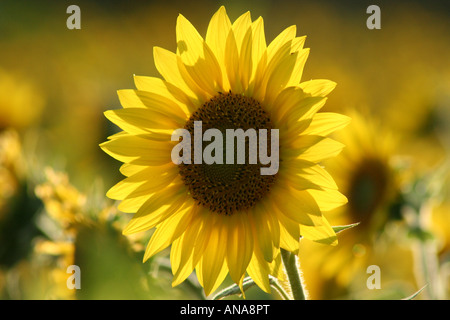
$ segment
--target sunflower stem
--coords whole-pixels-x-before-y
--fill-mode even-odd
[[[232,295],[238,295],[242,294],[240,287],[236,284],[234,284],[224,289],[215,295],[211,300],[219,300]],[[275,277],[269,275],[269,283],[271,287],[275,289],[279,296],[284,300],[290,300],[288,293],[284,290]],[[243,280],[243,290],[245,291],[256,284],[249,276]]]
[[[281,255],[283,263],[285,268],[292,294],[294,300],[306,300],[306,298],[301,279],[299,269],[298,259],[296,255],[284,249],[281,249]]]
[[[289,295],[280,284],[276,278],[271,276],[269,276],[269,278],[270,286],[275,289],[275,290],[278,294],[283,300],[291,300],[290,296]]]
[[[415,246],[413,246],[413,251],[415,263],[415,272],[416,280],[418,285],[425,283],[424,292],[428,299],[436,300],[437,299],[442,299],[442,291],[441,282],[439,278],[439,263],[437,253],[436,241],[427,232],[427,227],[426,223],[430,216],[430,207],[426,204],[422,204],[416,217],[416,226],[414,230],[415,236]]]
[[[235,284],[232,285],[224,289],[215,295],[212,299],[213,300],[219,300],[232,295],[237,295],[242,294],[241,290],[239,286]],[[243,291],[244,291],[257,284],[249,277],[248,277],[243,280]]]

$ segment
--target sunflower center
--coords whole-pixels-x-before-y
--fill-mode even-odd
[[[245,163],[241,164],[236,161],[231,164],[227,161],[222,161],[222,164],[216,163],[208,164],[204,163],[195,164],[193,160],[190,164],[180,163],[179,168],[180,174],[192,197],[198,204],[206,207],[214,212],[222,214],[231,214],[251,208],[268,193],[277,175],[261,175],[261,167],[267,167],[258,161],[252,164],[249,160],[250,153],[255,151],[248,148],[249,142],[247,136],[246,145]],[[201,121],[202,125],[202,133],[209,129],[218,129],[224,138],[227,129],[241,129],[245,131],[249,129],[267,129],[267,139],[268,143],[267,150],[271,150],[270,145],[272,124],[268,115],[261,106],[259,102],[252,98],[231,93],[219,94],[208,101],[194,113],[186,123],[184,128],[194,137],[194,122]],[[194,150],[191,146],[192,160],[194,159]],[[235,161],[237,156],[236,143],[235,145]],[[226,152],[225,147],[221,155],[225,156]],[[208,144],[203,143],[202,148],[206,148]]]
[[[382,202],[388,182],[388,174],[384,164],[377,160],[373,159],[367,159],[362,162],[350,182],[351,187],[348,195],[350,208],[355,219],[366,220],[376,210],[378,205]]]

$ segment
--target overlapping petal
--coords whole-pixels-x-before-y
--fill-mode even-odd
[[[119,210],[136,213],[122,232],[128,234],[156,228],[144,253],[144,261],[171,245],[170,257],[173,275],[173,286],[180,284],[195,270],[199,281],[208,295],[218,288],[228,273],[233,281],[241,286],[246,273],[266,292],[270,292],[269,274],[284,279],[280,254],[280,247],[298,254],[300,238],[333,245],[337,244],[337,237],[323,213],[345,204],[347,200],[339,191],[333,179],[321,165],[323,160],[337,155],[343,148],[342,144],[328,137],[333,131],[341,129],[349,123],[349,118],[340,114],[319,112],[336,83],[321,79],[301,82],[302,73],[310,51],[304,47],[306,37],[297,37],[295,26],[288,27],[267,45],[264,30],[264,20],[260,17],[253,22],[249,11],[231,23],[225,9],[221,7],[210,20],[205,39],[181,13],[177,18],[176,33],[177,48],[176,53],[157,47],[153,51],[156,68],[164,79],[140,76],[134,77],[137,90],[120,90],[118,94],[123,109],[106,111],[105,116],[124,131],[109,137],[108,141],[100,145],[105,152],[123,163],[120,172],[127,177],[111,188],[106,195],[120,201]],[[268,113],[274,127],[280,130],[280,151],[281,167],[268,196],[246,211],[226,215],[214,213],[196,202],[191,196],[170,156],[174,143],[170,141],[172,130],[183,128],[189,118],[206,102],[221,92],[230,92],[251,97],[259,102]]]

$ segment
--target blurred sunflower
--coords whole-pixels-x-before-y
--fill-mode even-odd
[[[19,196],[20,189],[25,182],[27,173],[26,156],[21,135],[21,131],[36,123],[44,107],[45,99],[39,90],[31,83],[12,73],[8,72],[0,67],[0,220],[8,214],[13,205],[12,201],[15,196]]]
[[[450,214],[449,216],[450,208],[450,204],[448,200],[433,207],[431,215],[431,228],[434,235],[438,238],[439,244],[439,250],[440,254],[445,255],[447,259],[450,259]]]
[[[0,244],[0,266],[9,268],[26,256],[31,247],[31,239],[39,233],[34,224],[34,215],[37,203],[33,195],[28,192],[30,181],[31,171],[29,165],[29,158],[30,154],[26,140],[23,135],[28,129],[37,123],[45,104],[45,95],[29,79],[5,70],[0,66]]]
[[[14,128],[18,130],[25,128],[36,122],[40,116],[44,107],[45,101],[43,96],[32,83],[25,81],[19,77],[9,73],[0,68],[0,129],[10,128]]]
[[[338,287],[347,288],[352,278],[362,270],[364,275],[367,262],[373,253],[375,241],[384,229],[389,221],[395,221],[401,218],[401,188],[408,179],[401,169],[403,162],[400,156],[396,157],[396,152],[399,139],[388,131],[370,115],[353,111],[349,114],[353,120],[350,126],[336,134],[335,138],[347,145],[342,153],[332,161],[325,162],[327,169],[334,178],[342,193],[348,198],[347,206],[333,210],[332,224],[344,224],[359,222],[358,226],[347,231],[345,236],[340,242],[340,246],[332,249],[320,250],[306,243],[302,246],[301,251],[310,258],[302,264],[307,269],[320,269],[324,278],[328,280],[333,279]],[[311,284],[317,280],[316,284],[319,288],[325,284],[318,279],[310,279]]]
[[[123,163],[120,172],[127,177],[109,190],[106,196],[122,201],[118,208],[125,212],[136,213],[124,230],[125,235],[156,228],[144,253],[144,261],[171,245],[170,255],[174,286],[184,281],[194,270],[207,295],[217,289],[229,272],[232,280],[241,286],[246,272],[264,291],[269,292],[269,273],[282,279],[280,248],[298,253],[300,237],[327,244],[337,244],[336,234],[322,213],[343,205],[348,201],[339,191],[333,179],[318,163],[338,154],[344,146],[326,135],[345,126],[349,121],[348,117],[333,113],[317,113],[335,86],[334,82],[327,80],[300,81],[309,50],[303,48],[305,37],[296,37],[296,26],[288,27],[267,46],[262,17],[252,22],[249,11],[231,23],[223,6],[212,17],[204,40],[185,16],[179,15],[176,26],[177,52],[173,53],[158,47],[154,48],[155,65],[165,80],[152,77],[135,76],[136,90],[121,90],[117,93],[124,109],[106,111],[105,116],[123,130],[100,145],[105,152]],[[228,129],[279,129],[279,171],[274,175],[260,175],[261,163],[236,165],[174,164],[171,160],[171,152],[176,143],[171,140],[172,131],[185,127],[192,135],[194,121],[203,121],[203,131],[209,128]]]
[[[444,203],[442,203],[432,209],[431,218],[431,229],[433,233],[437,238],[438,250],[440,266],[440,285],[443,289],[443,296],[446,300],[450,298],[450,214],[449,216],[450,204],[448,200]]]
[[[327,163],[327,168],[335,178],[336,182],[349,201],[345,209],[346,213],[344,219],[355,222],[359,222],[358,229],[362,236],[370,236],[381,229],[389,218],[389,210],[386,210],[394,201],[399,194],[401,182],[395,161],[401,157],[396,158],[396,147],[399,141],[397,137],[392,134],[372,117],[354,112],[350,115],[353,120],[352,125],[338,133],[338,139],[346,145],[346,149],[333,162]],[[340,219],[337,214],[336,219]]]

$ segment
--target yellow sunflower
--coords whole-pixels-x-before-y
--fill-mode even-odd
[[[367,239],[383,228],[385,223],[391,218],[388,210],[399,194],[401,186],[405,177],[398,168],[396,162],[400,162],[401,158],[396,152],[399,141],[399,137],[386,128],[368,113],[351,112],[352,124],[335,135],[347,148],[335,159],[327,164],[328,171],[333,175],[340,189],[348,198],[348,205],[340,210],[342,214],[335,215],[336,220],[343,219],[338,222],[359,222],[359,227],[347,232],[357,232]]]
[[[173,53],[158,47],[154,47],[154,60],[157,69],[164,79],[139,76],[134,77],[137,90],[119,90],[118,95],[123,109],[106,111],[105,116],[123,130],[100,145],[105,152],[123,163],[121,173],[127,177],[108,191],[107,196],[121,201],[119,210],[136,214],[122,232],[126,235],[156,228],[144,253],[144,261],[171,245],[170,255],[174,286],[184,281],[194,270],[207,295],[217,289],[228,273],[233,281],[241,286],[246,272],[265,292],[270,292],[269,274],[282,278],[280,248],[298,253],[300,237],[328,244],[337,244],[336,234],[322,213],[347,203],[347,198],[341,194],[332,178],[319,163],[338,154],[344,145],[327,137],[329,133],[346,125],[349,121],[348,117],[333,113],[317,113],[326,101],[326,97],[335,87],[335,83],[328,80],[312,80],[300,83],[302,71],[310,50],[303,48],[305,37],[296,37],[296,26],[288,27],[267,46],[262,17],[252,21],[249,11],[231,23],[223,6],[211,18],[205,40],[184,16],[178,15],[176,27],[177,52]],[[262,175],[259,170],[266,164],[173,164],[170,153],[179,141],[171,141],[172,132],[183,127],[192,134],[195,121],[203,121],[203,130],[213,127],[224,133],[228,129],[277,129],[279,133],[279,168],[275,175]]]
[[[359,222],[358,226],[348,230],[340,242],[340,246],[319,251],[317,246],[311,243],[303,243],[299,251],[309,257],[303,264],[305,274],[305,279],[309,286],[311,295],[315,297],[334,298],[333,294],[344,294],[338,291],[332,291],[327,288],[333,282],[335,288],[347,288],[350,284],[360,274],[367,278],[366,269],[373,259],[376,250],[377,240],[389,222],[401,219],[399,206],[401,202],[401,187],[406,184],[408,178],[399,165],[403,158],[396,154],[399,138],[391,132],[367,112],[350,111],[351,125],[335,134],[334,138],[344,143],[346,147],[342,153],[331,161],[325,161],[326,168],[334,178],[341,191],[348,199],[348,204],[333,211],[331,223],[336,224],[346,224]],[[315,277],[307,271],[320,270],[321,277]],[[379,258],[375,264],[381,264]],[[358,281],[365,285],[364,281]]]

